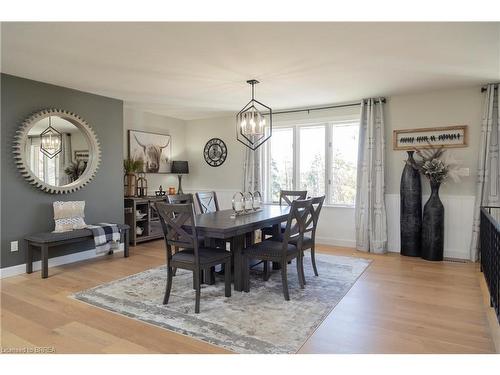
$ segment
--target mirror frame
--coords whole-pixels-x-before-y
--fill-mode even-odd
[[[45,192],[53,194],[65,194],[74,192],[82,188],[90,182],[94,177],[100,164],[101,158],[101,151],[98,139],[94,131],[86,121],[79,116],[72,112],[60,109],[51,109],[53,108],[39,111],[31,115],[24,120],[21,126],[16,132],[13,149],[14,157],[17,166],[23,176],[29,183]],[[26,160],[25,151],[26,143],[28,139],[28,134],[32,127],[41,120],[53,116],[60,117],[68,121],[77,127],[85,136],[89,146],[89,159],[87,163],[87,167],[82,175],[75,181],[69,184],[62,186],[56,186],[46,183],[38,178],[31,170]]]

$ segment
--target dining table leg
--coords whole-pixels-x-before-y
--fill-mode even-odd
[[[231,249],[232,254],[233,252],[234,270],[234,291],[249,291],[249,284],[248,273],[244,271],[246,269],[243,267],[248,267],[248,265],[244,265],[245,261],[242,252],[244,246],[245,240],[245,234],[241,235],[238,235],[232,238]]]
[[[246,233],[245,238],[245,247],[248,247],[254,244],[255,242],[255,232],[254,231]]]
[[[201,280],[201,283],[211,285],[215,284],[215,267],[212,267],[208,270],[204,270]],[[216,240],[213,238],[205,238],[205,246],[210,248],[214,248],[215,246]]]

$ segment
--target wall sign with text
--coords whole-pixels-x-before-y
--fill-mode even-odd
[[[458,126],[454,126],[416,129],[409,129],[393,130],[393,150],[406,150],[426,148],[436,148],[443,147],[447,148],[458,147],[467,147],[467,125],[462,125]]]

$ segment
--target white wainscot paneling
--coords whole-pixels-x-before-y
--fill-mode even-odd
[[[316,243],[336,246],[355,247],[355,211],[353,207],[325,206],[321,212],[317,230],[316,239]]]
[[[444,250],[444,256],[449,258],[464,259],[469,259],[469,249],[471,236],[475,196],[445,195],[441,195],[440,198],[443,203],[445,212],[445,227]],[[386,194],[387,225],[388,227],[388,249],[392,252],[400,252],[400,194]],[[422,208],[430,196],[423,196]]]
[[[474,203],[474,196],[447,195],[440,195],[445,209],[445,227],[444,256],[449,258],[464,259],[469,259],[469,249],[471,234]],[[325,206],[322,211],[317,233],[317,243],[336,246],[355,247],[355,210],[351,207]],[[386,194],[386,202],[388,237],[388,251],[400,253],[400,194]],[[233,195],[238,189],[216,189],[216,191],[221,209],[230,209]],[[191,193],[198,191],[209,191],[214,189],[204,188],[198,189],[186,189],[185,191]],[[422,206],[426,202],[429,196],[423,196]]]

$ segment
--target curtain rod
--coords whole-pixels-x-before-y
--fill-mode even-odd
[[[481,90],[481,92],[483,92],[487,91],[487,87],[482,87]],[[498,88],[499,87],[495,87],[494,90],[497,90]]]
[[[287,110],[283,111],[273,112],[273,115],[278,114],[296,113],[299,112],[308,112],[318,110],[323,110],[337,108],[354,106],[358,106],[361,105],[362,101],[359,101],[359,102],[344,104],[333,105],[322,107],[307,108],[291,110]],[[386,99],[384,98],[379,99],[382,103],[386,103]]]

